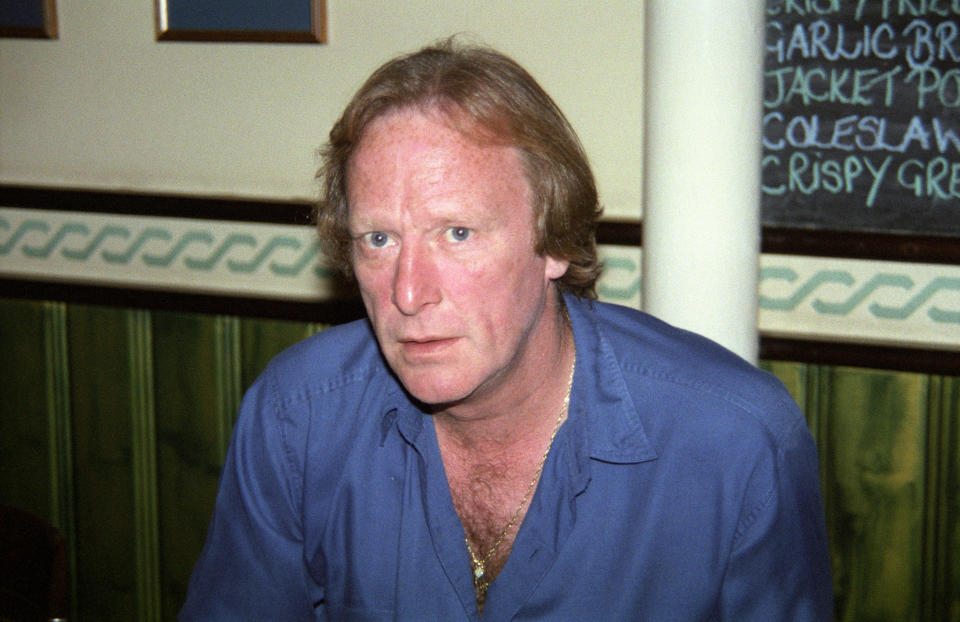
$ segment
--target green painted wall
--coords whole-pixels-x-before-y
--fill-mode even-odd
[[[201,547],[229,434],[243,391],[277,351],[323,327],[316,324],[0,299],[0,501],[44,515],[69,534],[74,621],[173,620],[183,600],[190,569]],[[785,382],[805,412],[819,445],[839,621],[960,621],[960,555],[960,513],[960,379],[848,368],[832,368],[781,362],[764,364]]]

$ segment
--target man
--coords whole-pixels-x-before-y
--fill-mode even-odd
[[[325,331],[291,348],[272,362],[245,397],[224,471],[206,546],[194,571],[182,620],[826,620],[832,600],[814,445],[796,406],[779,383],[707,340],[665,325],[639,312],[590,300],[599,269],[593,235],[599,212],[594,182],[577,137],[553,102],[521,67],[496,51],[446,42],[385,64],[365,83],[332,130],[322,166],[318,227],[332,260],[357,281],[369,319]]]

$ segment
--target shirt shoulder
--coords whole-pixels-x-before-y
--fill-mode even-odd
[[[644,312],[616,305],[595,302],[598,335],[611,349],[630,388],[640,399],[653,393],[663,407],[670,403],[685,408],[660,410],[699,418],[699,424],[735,426],[741,432],[743,428],[760,427],[755,431],[781,438],[804,423],[798,407],[779,379],[704,336],[675,327]]]
[[[383,415],[396,385],[380,355],[376,341],[366,319],[326,329],[291,346],[275,356],[245,393],[234,429],[232,450],[247,456],[257,454],[270,457],[271,465],[260,459],[253,470],[275,472],[277,480],[287,487],[294,513],[299,515],[308,464],[327,481],[333,484],[349,453],[361,444],[377,437]]]
[[[365,320],[359,320],[347,324],[331,327],[294,344],[281,352],[269,362],[258,382],[269,381],[281,397],[288,401],[310,394],[334,392],[354,384],[368,382],[375,376],[380,376],[388,373],[369,323]]]
[[[245,394],[238,422],[239,429],[252,424],[275,428],[277,441],[288,455],[296,457],[291,467],[299,468],[309,447],[321,442],[324,447],[344,443],[350,434],[358,434],[361,429],[376,428],[390,401],[397,401],[402,393],[382,357],[377,342],[367,320],[358,321],[328,328],[289,347],[273,358]]]

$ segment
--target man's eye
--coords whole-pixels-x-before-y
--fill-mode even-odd
[[[472,230],[465,227],[451,227],[446,232],[449,239],[453,241],[460,242],[467,240],[472,234]]]
[[[384,248],[390,244],[390,239],[389,235],[383,232],[375,231],[376,232],[365,233],[362,239],[365,245],[372,248]]]

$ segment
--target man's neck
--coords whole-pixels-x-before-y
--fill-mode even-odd
[[[572,330],[564,312],[554,307],[546,312],[551,314],[550,326],[543,332],[547,339],[547,344],[538,344],[539,356],[518,362],[523,368],[509,371],[509,383],[434,413],[434,420],[438,435],[449,450],[487,455],[508,452],[512,448],[521,448],[528,444],[542,444],[544,433],[549,434],[559,416],[571,377],[575,351]]]
[[[475,410],[437,412],[434,421],[437,437],[454,508],[463,524],[479,608],[482,612],[487,587],[505,565],[520,527],[524,520],[554,438],[566,414],[576,355],[572,331],[566,315],[553,308],[550,348],[540,349],[541,359],[526,368],[529,373],[512,376],[515,383],[511,392],[498,394]]]

